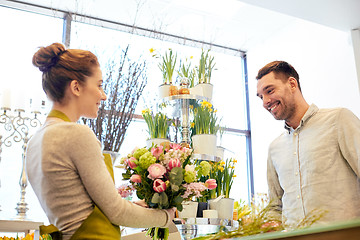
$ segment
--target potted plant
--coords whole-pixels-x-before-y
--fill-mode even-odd
[[[202,49],[201,58],[200,56],[199,64],[196,68],[198,83],[194,88],[194,92],[198,95],[204,96],[210,100],[212,99],[213,86],[210,82],[212,74],[213,71],[215,66],[214,57],[209,55],[210,49],[206,51]]]
[[[195,153],[202,154],[206,154],[210,155],[215,156],[216,152],[216,134],[219,128],[218,125],[218,119],[216,114],[217,110],[216,111],[211,103],[206,101],[202,101],[199,106],[193,108],[193,122],[191,123],[192,133],[192,145]]]
[[[163,113],[159,112],[155,114],[149,109],[146,109],[142,111],[142,115],[148,127],[149,138],[147,141],[147,146],[150,147],[153,145],[159,144],[163,142],[169,142],[168,138],[169,132],[170,127],[172,120],[166,117],[167,116]]]
[[[217,187],[213,190],[212,189],[210,193],[212,200],[209,201],[210,209],[214,209],[218,211],[219,218],[232,219],[233,215],[234,203],[234,199],[230,198],[230,192],[233,182],[234,178],[236,177],[235,172],[235,165],[238,161],[232,158],[230,158],[225,161],[221,161],[213,164],[210,173],[210,178],[215,179],[217,183]],[[213,199],[218,198],[216,201]]]
[[[152,57],[157,57],[161,59],[159,64],[158,65],[159,68],[162,73],[163,80],[163,84],[160,85],[159,90],[159,97],[161,98],[173,95],[177,95],[178,94],[176,86],[172,85],[173,81],[173,77],[175,70],[177,59],[177,54],[173,53],[172,49],[168,49],[163,56],[159,56],[155,53]],[[154,49],[150,49],[151,53],[155,51]]]
[[[99,108],[97,119],[87,119],[83,118],[83,122],[92,129],[103,146],[104,153],[111,153],[113,162],[115,160],[114,156],[116,156],[124,140],[126,131],[131,121],[139,99],[147,83],[146,66],[146,61],[140,59],[136,61],[131,60],[128,56],[129,45],[128,47],[122,51],[121,55],[106,63],[104,73],[106,77],[104,79],[104,91],[107,96],[107,100],[102,102]]]

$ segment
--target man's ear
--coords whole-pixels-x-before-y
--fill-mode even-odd
[[[293,77],[289,77],[289,81],[291,89],[294,90],[299,87],[298,86],[297,80]]]
[[[71,94],[72,92],[75,96],[79,96],[80,94],[80,88],[81,88],[80,84],[78,80],[72,80],[70,83],[70,88]]]

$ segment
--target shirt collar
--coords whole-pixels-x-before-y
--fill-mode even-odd
[[[310,106],[302,118],[298,127],[296,128],[299,128],[303,126],[317,111],[318,113],[319,108],[314,104],[311,104]],[[290,135],[290,133],[293,129],[285,122],[285,126],[284,127],[287,131]]]

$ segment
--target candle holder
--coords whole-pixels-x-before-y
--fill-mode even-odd
[[[20,188],[20,200],[17,204],[16,210],[18,212],[15,218],[18,220],[26,220],[26,213],[29,208],[26,206],[28,205],[25,200],[26,189],[27,185],[27,177],[25,169],[26,154],[27,144],[30,138],[29,135],[29,129],[36,129],[42,125],[40,120],[37,116],[41,113],[37,111],[31,113],[32,116],[30,117],[25,116],[25,110],[21,109],[14,109],[14,115],[10,115],[11,109],[4,107],[1,109],[2,113],[0,116],[0,125],[3,125],[5,132],[9,134],[5,136],[0,136],[0,162],[1,158],[2,145],[7,147],[11,147],[13,143],[17,143],[22,142],[22,169],[20,178],[19,182]]]

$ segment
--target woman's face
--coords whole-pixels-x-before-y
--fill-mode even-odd
[[[98,66],[94,68],[92,76],[86,78],[85,84],[83,84],[82,89],[81,99],[80,101],[81,115],[88,118],[95,118],[97,117],[99,108],[101,101],[103,101],[107,98],[104,92],[103,87],[102,73],[101,69]]]

